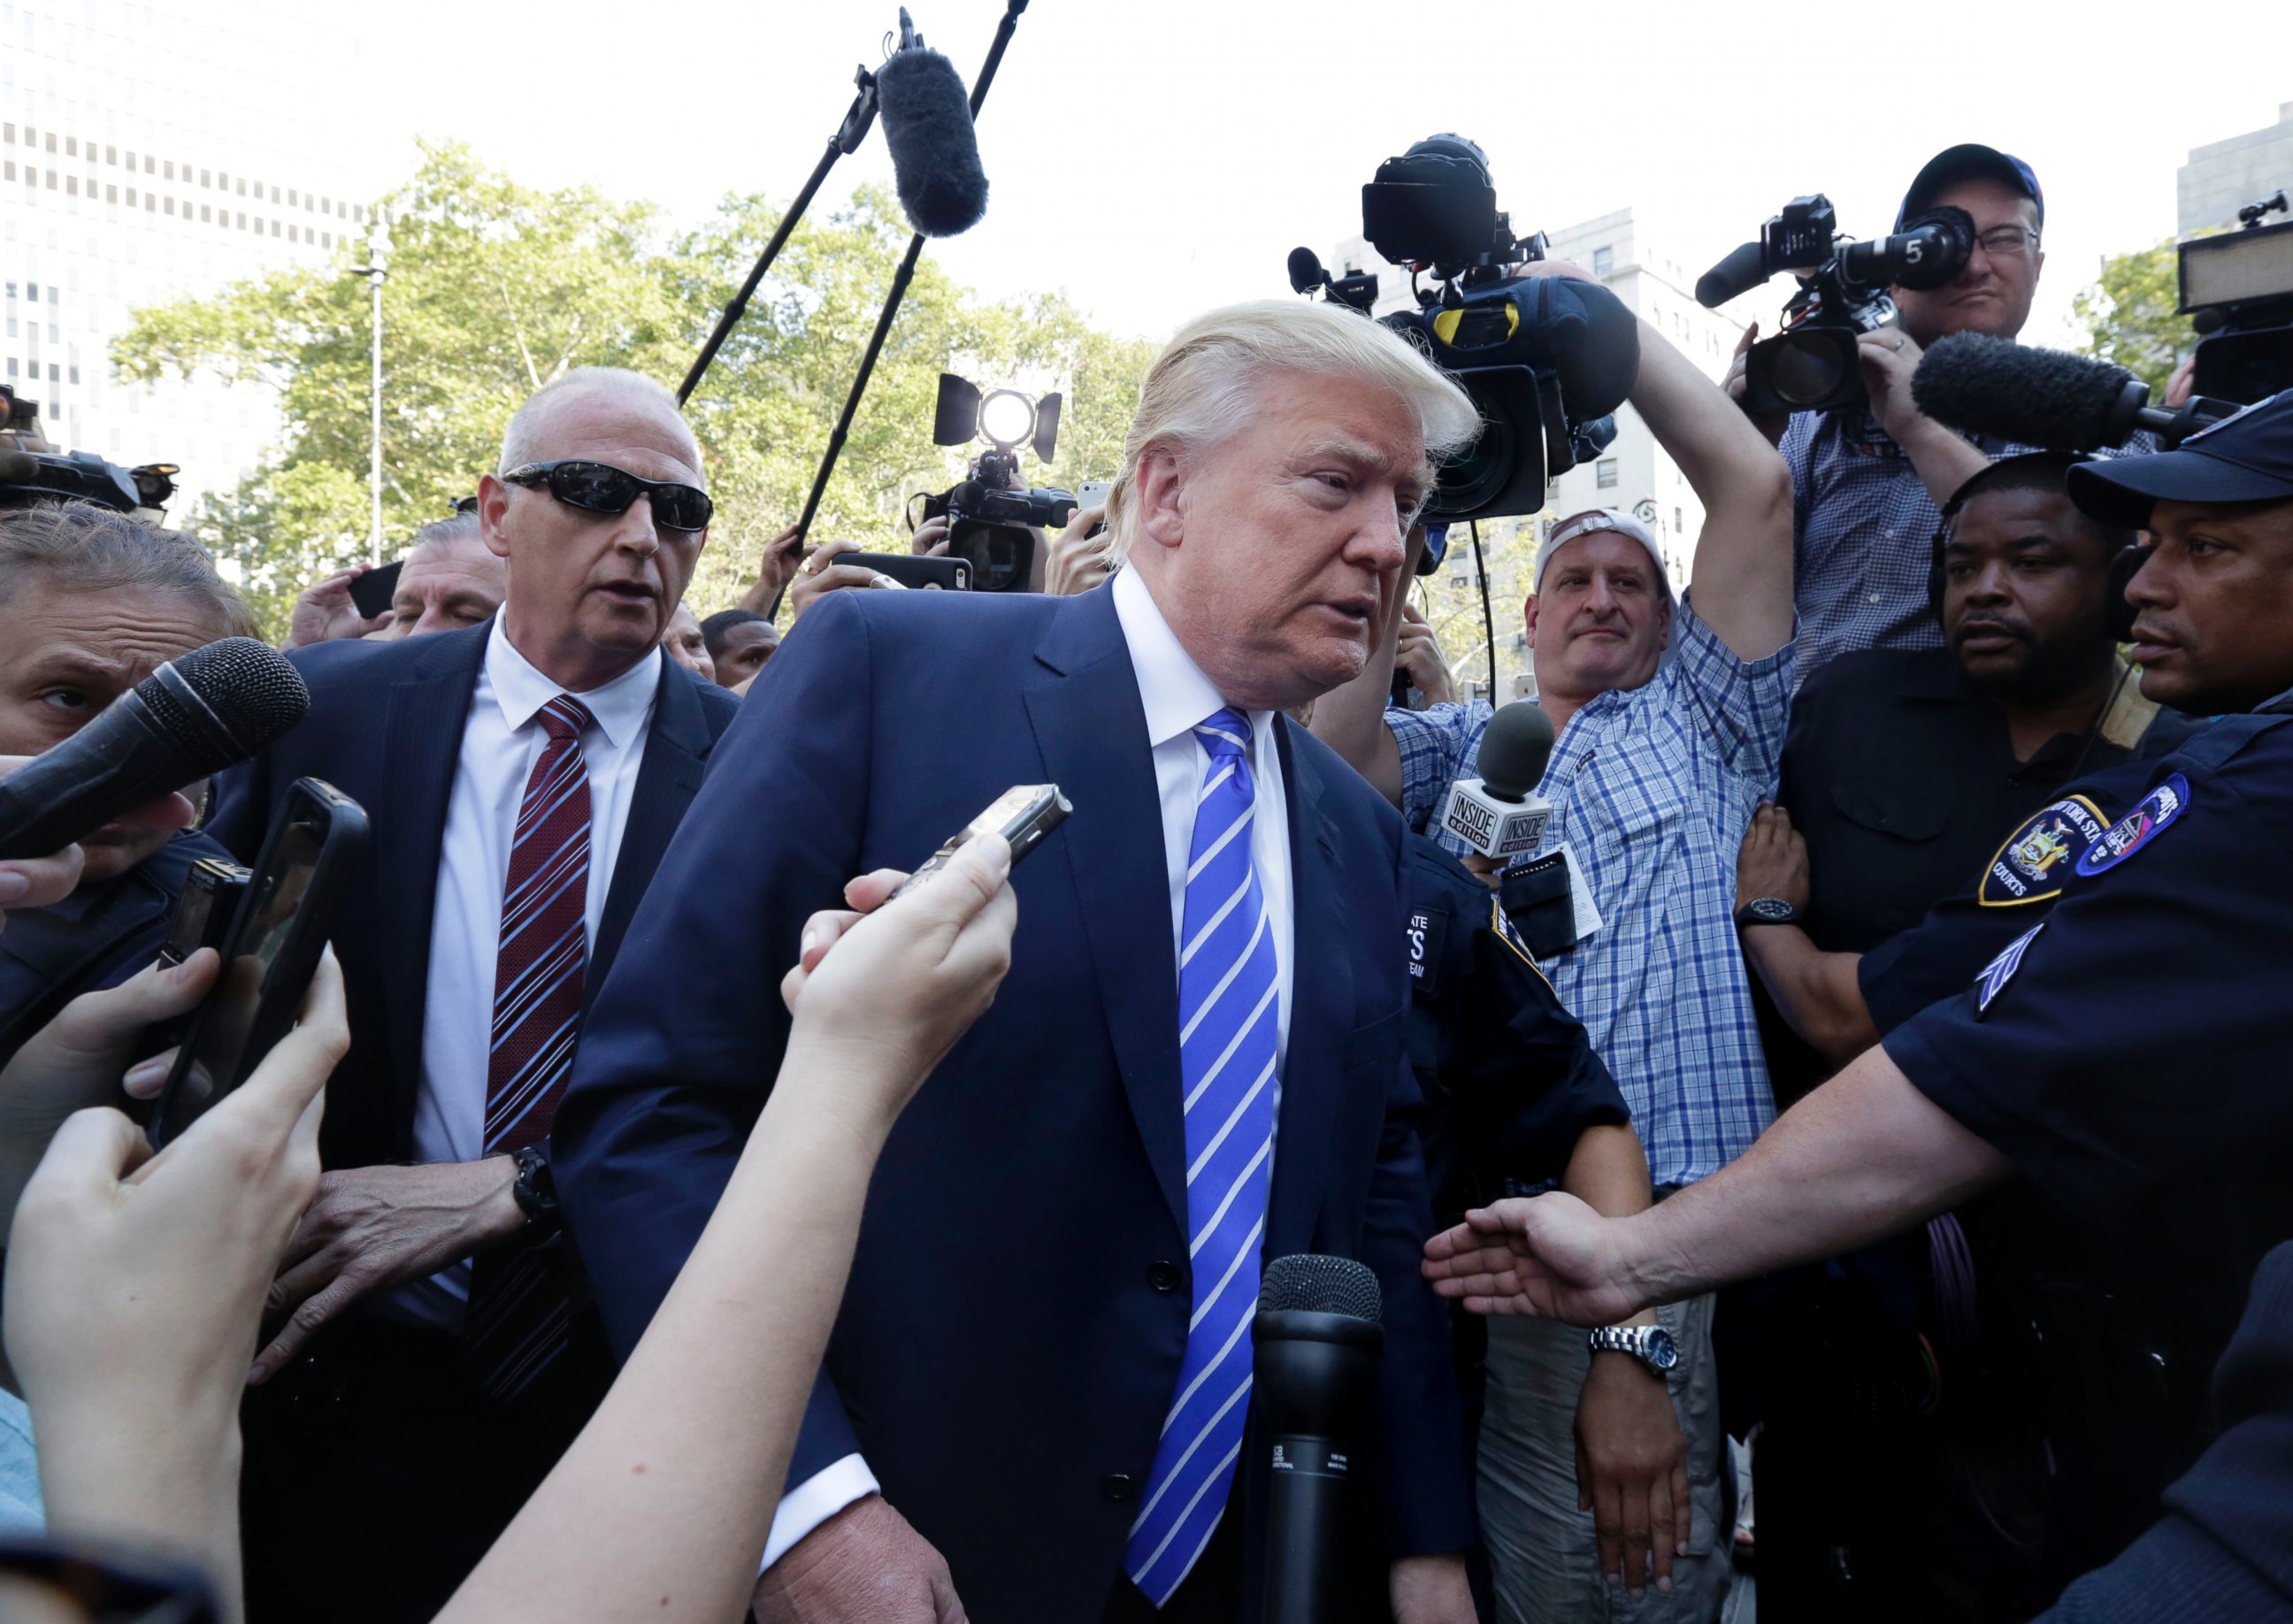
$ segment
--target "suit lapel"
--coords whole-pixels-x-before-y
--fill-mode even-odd
[[[711,741],[700,698],[690,677],[673,660],[663,659],[644,751],[613,869],[613,877],[601,919],[591,964],[585,977],[584,1010],[604,981],[630,921],[701,782]]]
[[[389,691],[382,755],[391,773],[389,817],[378,830],[386,921],[385,940],[401,945],[388,956],[387,982],[398,1082],[409,1102],[418,1087],[431,935],[445,822],[470,703],[490,632],[491,621],[469,630],[437,635],[430,657]]]
[[[1186,1233],[1185,1152],[1176,1004],[1177,974],[1159,795],[1137,679],[1109,590],[1099,589],[1062,605],[1036,656],[1053,676],[1023,696],[1047,770],[1075,804],[1067,838],[1059,840],[1081,906],[1087,941],[1122,1081],[1146,1153],[1180,1234]]]
[[[1308,1248],[1332,1159],[1339,1103],[1341,1046],[1352,1021],[1354,944],[1349,941],[1339,905],[1342,885],[1333,829],[1320,809],[1325,782],[1310,757],[1292,747],[1290,720],[1284,715],[1276,724],[1289,813],[1293,925],[1291,1004],[1267,1237],[1268,1256]]]

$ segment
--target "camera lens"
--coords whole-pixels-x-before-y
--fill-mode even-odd
[[[1794,409],[1820,409],[1832,403],[1842,390],[1856,380],[1857,348],[1853,333],[1834,329],[1820,329],[1785,335],[1777,340],[1767,377],[1774,393]]]

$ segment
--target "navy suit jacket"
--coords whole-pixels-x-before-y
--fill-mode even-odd
[[[305,719],[251,762],[219,778],[210,831],[243,862],[254,862],[278,804],[296,778],[316,776],[359,801],[369,819],[370,838],[331,937],[345,979],[352,1045],[330,1083],[320,1144],[328,1168],[406,1162],[412,1159],[433,918],[448,804],[469,710],[492,622],[467,629],[385,642],[331,640],[289,653],[312,695]],[[593,1005],[633,915],[702,778],[707,755],[740,707],[736,698],[665,658],[645,747],[584,990]]]
[[[1109,590],[1074,597],[839,594],[821,601],[766,668],[724,746],[596,1008],[555,1133],[558,1184],[612,1333],[625,1353],[644,1329],[705,1224],[774,1076],[789,1027],[777,989],[809,914],[837,905],[847,877],[881,866],[912,868],[1012,784],[1057,781],[1075,811],[1013,877],[1020,904],[1012,968],[995,1002],[926,1084],[893,1133],[874,1178],[847,1297],[790,1471],[791,1486],[857,1448],[897,1508],[945,1555],[968,1612],[980,1619],[1097,1620],[1107,1599],[1178,1378],[1189,1313],[1176,962],[1158,795],[1139,691]],[[1281,720],[1296,914],[1292,998],[1264,1256],[1311,1251],[1360,1257],[1381,1276],[1386,1331],[1375,1470],[1392,1555],[1462,1549],[1472,1537],[1445,1318],[1418,1272],[1431,1219],[1401,1040],[1406,1009],[1401,826],[1395,812],[1325,746]]]

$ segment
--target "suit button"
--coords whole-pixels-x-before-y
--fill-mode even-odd
[[[1177,1265],[1168,1261],[1158,1261],[1149,1265],[1146,1281],[1155,1291],[1167,1293],[1176,1290],[1182,1281],[1182,1273]]]
[[[1136,1482],[1129,1474],[1114,1473],[1104,1476],[1099,1486],[1106,1498],[1119,1504],[1132,1501],[1136,1494]]]

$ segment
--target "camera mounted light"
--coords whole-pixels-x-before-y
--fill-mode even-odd
[[[934,444],[956,447],[983,437],[1002,452],[1010,454],[1020,443],[1030,443],[1039,459],[1048,463],[1054,456],[1064,397],[1056,392],[1033,401],[1017,392],[1002,388],[985,394],[976,385],[951,373],[940,374],[933,435]]]

